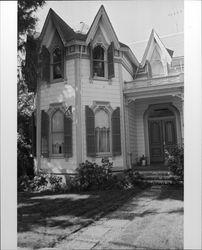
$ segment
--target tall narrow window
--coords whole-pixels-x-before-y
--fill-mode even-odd
[[[64,152],[64,115],[60,110],[56,111],[52,117],[52,154],[63,154]]]
[[[96,148],[96,152],[99,153],[103,153],[110,152],[110,136],[109,121],[109,117],[107,113],[103,110],[100,110],[96,112],[95,117],[95,134]]]
[[[57,48],[53,51],[53,79],[63,78],[62,77],[62,53],[61,49]]]
[[[93,76],[95,76],[104,77],[105,75],[105,52],[103,48],[100,45],[96,46],[93,50]]]

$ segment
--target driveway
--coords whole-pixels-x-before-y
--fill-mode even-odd
[[[182,188],[171,186],[165,186],[155,185],[145,190],[144,192],[134,197],[116,210],[90,225],[71,235],[63,241],[56,245],[54,249],[135,249],[183,249],[183,192]]]

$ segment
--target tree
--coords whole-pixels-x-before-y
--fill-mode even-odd
[[[24,175],[34,175],[33,167],[32,142],[33,144],[32,138],[31,127],[30,125],[32,121],[33,114],[35,107],[34,102],[34,98],[36,89],[37,67],[37,55],[36,51],[37,47],[37,43],[35,37],[36,33],[35,28],[37,21],[37,19],[34,15],[37,9],[45,4],[45,0],[33,0],[29,1],[25,0],[18,0],[18,142],[18,177]]]

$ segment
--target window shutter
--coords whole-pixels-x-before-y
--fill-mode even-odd
[[[72,146],[72,119],[69,113],[70,111],[71,113],[71,106],[68,111],[64,114],[64,154],[65,158],[69,158],[72,157],[73,153]]]
[[[50,54],[48,50],[44,45],[42,48],[41,56],[42,66],[42,80],[49,82],[50,80]]]
[[[90,58],[90,78],[93,78],[93,51],[92,40],[91,40],[88,46]]]
[[[95,145],[95,119],[93,110],[86,106],[86,138],[87,152],[87,156],[89,156],[94,157],[96,152]]]
[[[108,49],[108,55],[107,53],[108,59],[108,78],[110,79],[114,77],[115,76],[114,71],[114,43],[112,42]]]
[[[49,116],[43,109],[41,112],[41,155],[44,157],[48,158],[49,156]]]
[[[113,111],[112,116],[112,153],[114,156],[119,155],[121,155],[121,139],[120,122],[120,108],[118,107],[119,108],[115,108],[117,109]]]

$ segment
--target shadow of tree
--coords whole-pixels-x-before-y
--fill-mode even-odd
[[[83,227],[88,225],[95,220],[104,217],[111,219],[115,219],[132,220],[136,217],[144,217],[150,215],[155,215],[159,213],[157,210],[147,208],[148,201],[149,202],[156,199],[162,201],[165,199],[183,200],[183,189],[178,189],[168,186],[163,186],[157,189],[149,187],[146,190],[140,187],[128,190],[117,190],[95,191],[87,192],[58,194],[38,193],[33,194],[19,193],[18,198],[18,244],[22,247],[33,247],[34,249],[44,247],[53,247],[59,240],[64,238]],[[183,214],[183,208],[172,210],[165,212],[168,214],[176,213]]]
[[[35,194],[19,194],[18,199],[18,232],[23,232],[32,230],[35,227],[41,226],[56,227],[64,228],[88,221],[88,222],[108,213],[113,211],[124,204],[135,196],[144,190],[130,190],[106,191],[90,192],[76,193],[56,195],[52,194],[47,195]]]

